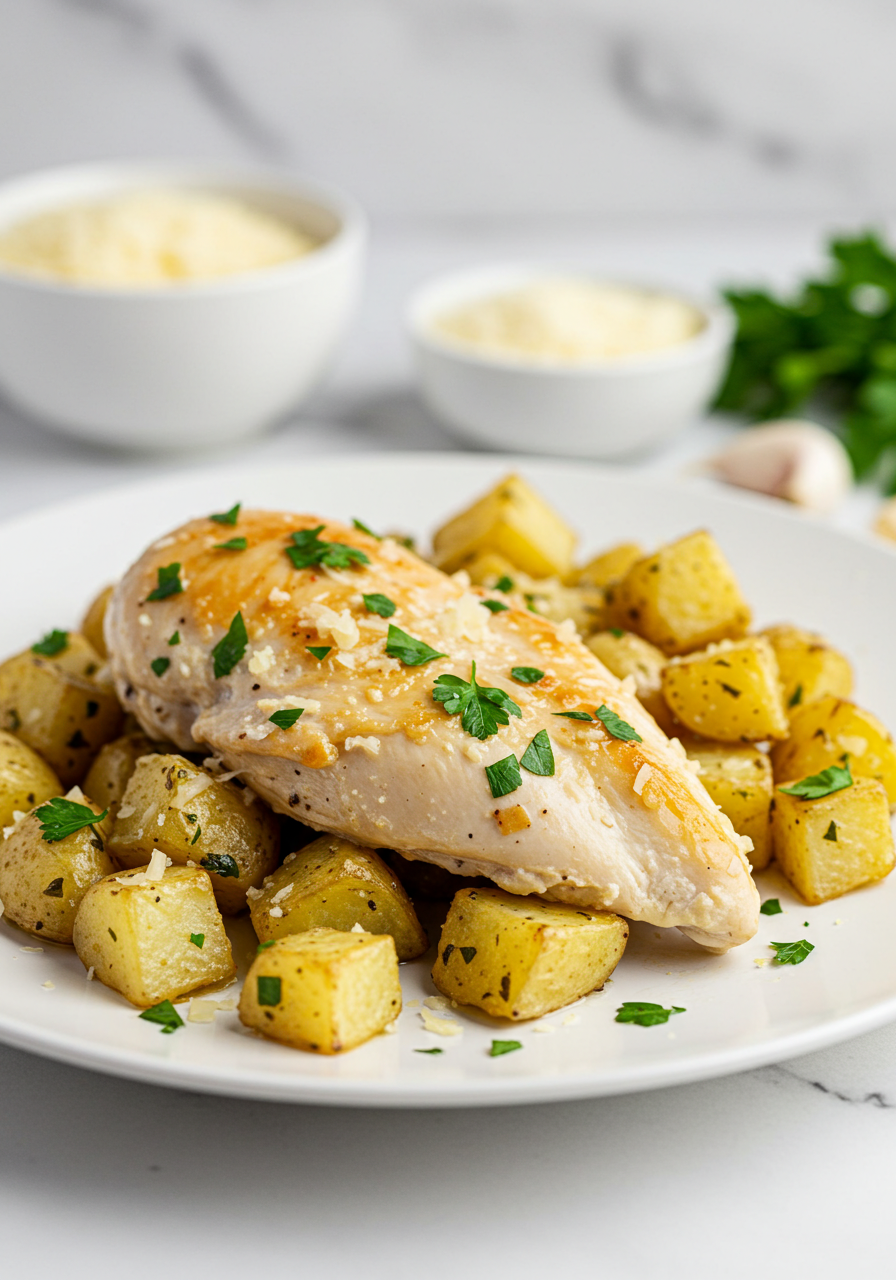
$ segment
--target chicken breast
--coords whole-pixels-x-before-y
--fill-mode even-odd
[[[530,612],[522,601],[492,613],[461,578],[449,578],[394,542],[307,515],[257,511],[241,514],[236,529],[197,519],[154,544],[127,573],[114,592],[106,618],[106,639],[119,695],[149,735],[187,750],[208,749],[275,809],[317,829],[435,863],[460,874],[484,874],[508,891],[610,910],[660,926],[676,926],[705,947],[721,952],[752,937],[758,923],[758,896],[744,850],[750,848],[710,800],[677,741],[670,742],[636,699],[582,644],[569,624],[556,625]],[[436,680],[446,672],[469,682],[474,661],[478,684],[503,689],[521,712],[481,741],[433,696]],[[523,754],[541,729],[548,733],[556,770],[550,777],[521,769],[521,786],[495,799],[485,767]],[[310,543],[335,542],[359,550],[369,563],[296,568],[287,554],[294,532],[324,528]],[[398,628],[441,655],[413,666],[414,653],[386,653],[390,627]],[[635,729],[640,741],[616,738],[600,720],[565,718],[563,712],[593,713],[604,704]],[[248,643],[228,644],[216,663],[212,653],[240,614]],[[292,728],[277,727],[270,715],[289,708],[303,712]],[[388,620],[370,608],[372,595],[385,596],[396,608]],[[537,683],[523,684],[510,673],[521,666],[544,671]],[[247,541],[243,551],[217,547],[233,534]],[[161,657],[170,663],[159,675],[151,664]]]

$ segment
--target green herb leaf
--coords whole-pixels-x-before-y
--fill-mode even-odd
[[[519,1040],[503,1040],[493,1039],[491,1045],[489,1052],[489,1057],[498,1057],[522,1049],[523,1045]]]
[[[201,834],[201,825],[197,825],[196,830],[193,837],[190,842],[191,847],[197,843],[200,838]]]
[[[435,650],[424,642],[410,635],[394,624],[390,624],[385,649],[386,654],[399,660],[405,665],[412,666],[421,665],[446,655]]]
[[[512,591],[514,586],[513,580],[508,575],[502,575],[497,581],[494,586],[494,589],[506,594]]]
[[[504,611],[508,611],[509,606],[496,600],[490,599],[484,599],[479,602],[481,604],[494,614]]]
[[[285,730],[294,726],[303,713],[304,708],[296,708],[294,709],[285,709],[274,712],[269,718],[269,722],[273,723],[279,728]]]
[[[240,873],[238,864],[232,856],[227,854],[211,854],[201,860],[200,866],[210,872],[218,875],[222,878],[239,878]],[[195,843],[195,837],[191,843]]]
[[[553,776],[555,772],[555,764],[550,739],[546,730],[540,730],[533,738],[520,759],[521,767],[534,774],[541,776]]]
[[[267,941],[259,943],[256,954],[260,953],[265,950],[275,945],[276,939],[272,939]]]
[[[511,678],[524,685],[529,685],[539,682],[544,676],[544,672],[538,668],[530,667],[515,667],[511,669]]]
[[[68,632],[59,630],[52,630],[44,636],[42,640],[32,645],[31,652],[43,656],[54,656],[68,648]]]
[[[320,662],[322,662],[332,650],[332,646],[307,646],[306,652],[308,652]]]
[[[205,937],[204,933],[191,933],[190,938],[190,942],[198,948],[202,949],[204,943]]]
[[[556,716],[578,721],[594,722],[594,718],[589,713],[576,710],[557,713],[551,713]]]
[[[469,965],[472,961],[477,953],[477,948],[469,946],[461,946],[459,949],[464,962]]]
[[[795,689],[788,702],[788,707],[792,708],[801,704],[803,695],[803,688],[800,683]]]
[[[432,695],[435,701],[442,703],[447,714],[460,714],[463,729],[472,736],[482,741],[496,733],[499,726],[509,724],[509,715],[521,717],[522,713],[518,705],[502,689],[479,686],[476,680],[476,665],[474,661],[471,665],[471,678],[469,683],[456,675],[446,674],[437,678]]]
[[[35,812],[40,822],[43,840],[49,843],[60,841],[86,827],[92,827],[102,821],[108,814],[108,809],[97,815],[88,806],[60,797],[54,797],[38,808]]]
[[[493,798],[498,798],[511,793],[523,785],[518,762],[515,756],[511,754],[491,765],[485,766],[485,769]]]
[[[396,604],[388,597],[380,593],[363,594],[363,600],[366,608],[371,612],[383,618],[388,618],[394,615],[396,611]]]
[[[814,949],[813,945],[805,939],[789,943],[770,942],[769,946],[777,952],[773,963],[782,965],[787,964],[797,965],[803,962]]]
[[[243,551],[247,549],[248,545],[247,537],[239,536],[218,544],[214,544],[215,549],[222,549],[230,551]]]
[[[421,1054],[433,1056],[440,1055],[444,1052],[444,1050],[436,1047],[437,1048],[419,1049],[415,1049],[414,1052]]]
[[[596,710],[596,718],[601,721],[606,729],[614,738],[624,741],[633,741],[639,743],[643,741],[635,729],[604,704]]]
[[[622,638],[625,634],[624,629],[614,627],[609,629],[611,634],[616,638]]]
[[[261,975],[257,977],[257,998],[259,1006],[277,1006],[281,1000],[281,977]]]
[[[167,643],[170,646],[175,646],[181,644],[181,638],[178,630],[176,630],[168,640]]]
[[[236,526],[241,507],[241,503],[236,503],[229,511],[221,513],[214,513],[209,516],[210,520],[220,525]]]
[[[837,825],[835,821],[831,820],[829,825],[822,839],[833,842],[837,842]]]
[[[777,788],[779,791],[806,800],[820,799],[853,785],[853,780],[848,763],[842,767],[837,765],[830,766],[819,773],[805,778],[789,786]]]
[[[64,877],[60,876],[51,881],[43,892],[43,896],[47,896],[55,898],[62,898],[64,895]]]
[[[685,1012],[686,1008],[674,1006],[666,1008],[658,1004],[647,1002],[625,1002],[617,1009],[615,1021],[619,1023],[630,1023],[647,1027],[667,1023],[671,1015]]]
[[[358,549],[343,543],[320,540],[319,535],[326,526],[322,524],[313,529],[297,531],[291,535],[293,546],[287,548],[287,554],[296,570],[321,565],[337,569],[348,569],[359,566],[369,565],[370,561],[366,554]]]
[[[783,913],[779,899],[773,898],[763,902],[760,908],[760,914],[768,916],[772,916]]]
[[[170,665],[170,659],[166,657],[160,657],[151,661],[150,666],[152,670],[157,677],[161,677],[166,672]]]
[[[214,661],[214,677],[218,679],[230,673],[237,664],[244,656],[248,642],[248,636],[242,615],[239,611],[233,619],[226,634],[211,651]]]
[[[357,518],[353,518],[352,523],[354,528],[378,540],[382,540],[382,536],[377,534],[365,524]]]
[[[183,587],[180,578],[181,563],[175,562],[170,565],[158,568],[157,575],[158,585],[146,597],[147,601],[159,601],[183,592]]]
[[[184,1022],[179,1015],[170,1000],[166,999],[149,1008],[142,1011],[138,1016],[142,1019],[161,1026],[162,1033],[169,1034],[184,1026]]]

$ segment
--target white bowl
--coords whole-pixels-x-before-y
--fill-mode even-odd
[[[0,229],[36,213],[136,189],[157,188],[198,189],[236,197],[294,223],[323,241],[321,247],[291,263],[212,280],[151,287],[93,287],[16,274],[0,267],[0,387],[23,410],[65,432],[127,447],[166,449],[219,445],[263,428],[300,403],[319,381],[345,330],[359,292],[366,239],[365,217],[353,200],[330,189],[277,175],[180,164],[107,164],[46,171],[0,184]]]
[[[723,375],[733,335],[733,317],[724,305],[700,303],[673,290],[656,290],[689,301],[705,317],[705,325],[695,337],[655,353],[599,362],[567,363],[529,360],[483,352],[437,332],[435,319],[458,306],[526,286],[538,280],[570,275],[569,269],[503,265],[453,274],[432,280],[413,296],[407,316],[423,398],[432,412],[450,429],[467,439],[515,451],[607,459],[642,451],[678,434],[706,409]]]

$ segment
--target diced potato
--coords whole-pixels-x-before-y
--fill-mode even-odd
[[[522,1020],[543,1016],[603,986],[620,960],[628,937],[628,924],[614,914],[513,895],[498,889],[468,889],[457,892],[444,925],[432,977],[438,990],[461,1003],[477,1006],[493,1016]]]
[[[750,622],[751,614],[731,569],[714,539],[708,532],[701,530],[661,547],[657,552],[636,562],[622,580],[608,589],[607,600],[612,609],[616,625],[636,632],[669,655],[688,653],[724,639],[738,639],[745,634]]]
[[[896,747],[890,734],[876,716],[853,703],[827,694],[796,710],[791,722],[790,739],[772,749],[772,761],[776,782],[817,774],[832,764],[843,764],[847,759],[853,777],[873,778],[883,783],[892,807],[896,806]]]
[[[81,780],[100,747],[118,734],[122,721],[122,712],[112,686],[98,683],[84,672],[98,670],[99,658],[87,643],[71,635],[68,648],[56,657],[39,656],[28,650],[0,664],[0,724],[35,750],[54,770],[65,788]]]
[[[104,808],[109,808],[110,818],[114,821],[129,780],[135,770],[137,762],[143,756],[152,754],[157,749],[152,741],[140,732],[123,736],[103,745],[84,779],[83,791]]]
[[[52,797],[62,795],[63,789],[56,775],[37,753],[13,734],[0,729],[0,829],[9,826],[14,820],[15,812],[25,813]]]
[[[663,670],[662,679],[664,697],[673,715],[691,730],[707,738],[727,742],[746,742],[785,738],[789,730],[774,653],[768,641],[761,636],[735,642],[725,642],[671,661]]]
[[[94,884],[86,893],[76,914],[73,940],[77,954],[86,968],[93,968],[95,977],[136,1005],[148,1007],[167,999],[173,1001],[193,990],[232,978],[236,972],[229,943],[208,874],[197,867],[171,866],[157,878],[148,878],[146,868],[112,874]]]
[[[104,633],[104,622],[106,611],[114,589],[114,584],[106,587],[93,599],[83,619],[81,629],[82,633],[98,654],[104,659],[108,657]]]
[[[35,937],[71,945],[76,913],[83,898],[91,886],[113,871],[114,865],[105,849],[110,825],[108,818],[94,827],[86,827],[58,841],[48,842],[43,837],[40,818],[33,812],[18,822],[11,834],[0,845],[0,900],[4,904],[4,916]],[[70,798],[86,804],[98,815],[101,810],[76,792]]]
[[[612,674],[621,680],[631,675],[636,683],[636,696],[662,729],[671,737],[676,731],[675,719],[668,707],[662,692],[662,672],[668,660],[661,651],[635,633],[616,629],[597,632],[586,640],[587,646]]]
[[[698,761],[701,765],[700,780],[713,801],[730,820],[737,833],[753,840],[753,851],[747,856],[755,872],[768,866],[772,853],[771,822],[771,804],[773,796],[772,766],[767,755],[755,748],[747,746],[728,746],[716,743],[697,744],[689,741],[685,743],[689,759]]]
[[[537,578],[556,576],[566,579],[572,571],[572,556],[576,539],[574,533],[553,509],[519,475],[509,475],[469,508],[443,525],[433,537],[434,558],[437,566],[449,574],[465,567],[487,552],[503,556],[518,570]]]
[[[261,942],[324,926],[348,933],[358,925],[373,935],[388,934],[394,938],[399,961],[418,958],[428,947],[428,939],[418,920],[409,897],[391,870],[373,850],[358,846],[338,836],[324,835],[295,853],[265,880],[264,887],[249,894],[251,920]]]
[[[848,699],[853,689],[853,675],[851,666],[846,657],[815,634],[786,624],[765,629],[762,633],[770,642],[777,658],[784,701],[790,717],[801,706],[828,694]]]
[[[857,778],[851,786],[819,799],[807,800],[778,791],[774,802],[773,825],[775,856],[781,870],[804,900],[814,906],[890,874],[896,861],[887,794],[881,783],[869,778]]]
[[[497,583],[508,577],[511,581],[511,585],[507,590],[514,590],[516,577],[519,571],[504,557],[494,553],[488,552],[478,556],[464,567],[473,585],[494,588]]]
[[[259,952],[244,983],[239,1005],[239,1018],[247,1026],[285,1044],[313,1052],[335,1054],[352,1049],[381,1032],[400,1015],[402,1001],[395,944],[391,936],[340,932],[325,927],[282,938]]]
[[[279,862],[279,825],[276,816],[262,802],[245,803],[246,793],[230,782],[222,782],[178,754],[145,756],[139,759],[125,790],[116,816],[109,845],[110,852],[125,868],[147,864],[154,849],[159,849],[179,865],[197,864],[209,871],[216,898],[224,914],[235,914],[245,907],[248,888],[258,887]]]
[[[603,589],[623,578],[636,562],[645,556],[644,548],[637,542],[623,542],[594,557],[579,570],[577,580],[580,584],[589,584]]]

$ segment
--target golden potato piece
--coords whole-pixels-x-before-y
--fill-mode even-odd
[[[64,790],[54,772],[35,751],[11,733],[0,730],[0,828],[7,827],[13,822],[15,813],[25,813],[49,798],[61,795]]]
[[[607,599],[617,625],[636,632],[669,655],[688,653],[724,639],[740,639],[746,632],[752,617],[732,571],[713,537],[707,531],[697,531],[636,562],[619,583],[608,588]]]
[[[779,625],[760,632],[769,640],[777,658],[784,702],[791,718],[799,707],[828,694],[849,698],[853,687],[853,675],[851,665],[845,656],[814,634],[789,625]]]
[[[633,542],[623,542],[614,546],[592,558],[578,571],[577,582],[603,588],[607,587],[623,578],[636,562],[645,556],[645,551],[640,544]]]
[[[876,716],[853,703],[830,695],[826,695],[795,711],[791,723],[790,738],[772,749],[772,761],[776,782],[817,774],[832,764],[848,762],[853,778],[874,778],[884,785],[891,807],[896,806],[896,747],[890,734]]]
[[[76,913],[85,894],[92,885],[114,870],[114,865],[105,848],[111,823],[107,820],[81,829],[58,841],[44,840],[41,819],[35,811],[18,822],[11,834],[0,845],[0,896],[6,917],[37,938],[71,945]],[[68,798],[91,809],[97,814],[102,811],[75,790]]]
[[[511,474],[469,508],[450,520],[436,532],[433,539],[434,559],[437,566],[449,574],[464,568],[484,554],[493,553],[503,557],[519,570],[536,578],[558,576],[565,579],[571,574],[575,535],[565,522],[520,476]]]
[[[769,642],[764,637],[753,637],[737,642],[722,642],[703,651],[674,659],[664,669],[662,675],[663,694],[672,714],[691,730],[707,738],[729,743],[780,739],[787,736],[789,726],[782,698],[776,660]]]
[[[816,905],[890,874],[896,861],[887,795],[881,783],[869,778],[856,778],[851,786],[819,799],[805,800],[778,790],[774,803],[773,824],[775,857],[782,871],[802,898],[811,905]]]
[[[754,871],[763,870],[772,857],[771,806],[773,795],[772,767],[767,755],[755,748],[747,746],[729,746],[716,743],[696,744],[688,741],[685,745],[689,759],[698,761],[701,765],[700,780],[713,801],[730,820],[737,833],[753,840],[753,851],[748,856]]]
[[[323,927],[348,932],[358,925],[371,934],[393,936],[399,960],[415,959],[427,949],[428,942],[407,893],[386,864],[373,850],[358,846],[338,836],[325,835],[293,854],[265,880],[263,888],[249,892],[251,921],[260,940],[265,941]]]
[[[432,977],[440,992],[460,1003],[477,1006],[493,1016],[522,1020],[539,1017],[563,1006],[600,987],[613,972],[623,953],[628,936],[627,922],[614,914],[513,895],[498,889],[464,889],[456,894],[444,924]]]
[[[503,584],[501,589],[509,592],[515,588],[515,579],[519,571],[508,559],[494,553],[488,552],[478,556],[465,567],[472,585],[483,586],[494,589],[499,582]],[[509,578],[510,584],[506,583]]]
[[[104,659],[108,657],[104,634],[104,622],[106,611],[114,589],[114,585],[109,585],[99,592],[88,608],[82,622],[81,631],[83,635],[99,655]]]
[[[662,672],[668,660],[661,650],[634,633],[617,629],[596,632],[586,640],[587,646],[612,674],[621,680],[632,675],[636,685],[636,696],[662,729],[671,737],[676,731],[676,722],[666,703],[662,690]]]
[[[93,968],[95,977],[138,1006],[149,1007],[167,999],[172,1001],[195,989],[232,978],[237,972],[208,874],[199,868],[171,866],[154,876],[150,867],[115,873],[94,884],[84,896],[76,916],[73,939],[76,952],[87,969]]]
[[[141,733],[130,733],[103,745],[92,764],[84,780],[83,791],[104,808],[109,808],[110,818],[114,821],[128,782],[136,767],[138,759],[155,751],[156,747],[150,739]]]
[[[282,938],[259,950],[243,986],[239,1007],[240,1020],[247,1026],[285,1044],[313,1052],[335,1054],[354,1048],[383,1031],[401,1013],[402,1001],[395,944],[391,936],[340,932],[325,927]]]
[[[208,871],[221,911],[232,915],[245,908],[248,888],[258,887],[279,862],[279,823],[272,811],[258,801],[246,805],[243,792],[231,782],[222,782],[178,754],[145,756],[138,760],[116,815],[108,850],[125,867],[135,867],[147,864],[154,848],[162,851],[178,865],[194,863]]]

